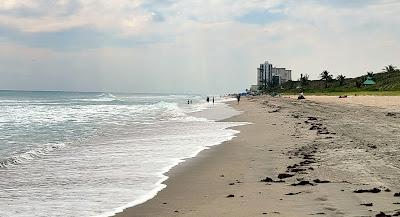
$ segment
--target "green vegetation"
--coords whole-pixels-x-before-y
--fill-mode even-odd
[[[355,95],[353,94],[362,95],[400,95],[400,71],[397,67],[390,65],[385,67],[383,72],[379,73],[368,72],[362,76],[354,78],[347,78],[343,75],[338,75],[334,80],[332,74],[325,70],[320,74],[321,80],[309,80],[307,75],[303,76],[297,81],[290,81],[284,84],[279,89],[273,90],[275,91],[282,92],[286,94],[297,94],[302,91],[307,94],[322,95]],[[362,84],[369,76],[376,84],[367,86]]]
[[[325,84],[325,88],[328,88],[328,83],[333,80],[333,75],[332,75],[326,70],[324,71],[320,74],[321,78],[321,80],[323,80]]]
[[[337,78],[338,82],[339,80],[339,86],[343,86],[345,82],[346,77],[345,76],[341,74],[342,75],[338,75]]]
[[[302,74],[300,79],[301,80],[299,80],[301,85],[303,86],[307,86],[309,84],[310,80],[309,79],[309,75],[305,74],[304,77]]]

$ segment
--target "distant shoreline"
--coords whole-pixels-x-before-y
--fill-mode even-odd
[[[197,96],[201,96],[204,94],[194,93],[166,93],[148,92],[150,93],[142,92],[134,92],[114,91],[100,91],[102,90],[96,91],[89,91],[69,90],[32,90],[14,89],[0,89],[0,92],[27,92],[36,93],[34,92],[43,93],[79,93],[94,94],[103,93],[122,94],[128,94],[147,95],[163,95],[161,96],[168,95],[186,95]]]

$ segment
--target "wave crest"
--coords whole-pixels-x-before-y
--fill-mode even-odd
[[[36,148],[14,156],[8,157],[4,159],[0,159],[0,168],[4,168],[13,165],[18,165],[23,163],[29,160],[40,158],[47,154],[60,149],[64,147],[66,145],[62,143],[63,144],[48,144],[40,145],[42,146]]]

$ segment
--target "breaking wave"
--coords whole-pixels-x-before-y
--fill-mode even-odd
[[[4,159],[0,159],[0,168],[3,168],[8,167],[14,165],[18,165],[23,163],[29,160],[40,158],[45,155],[50,153],[51,152],[61,149],[66,146],[64,145],[66,144],[45,144],[33,149],[16,155],[15,156],[7,157]]]

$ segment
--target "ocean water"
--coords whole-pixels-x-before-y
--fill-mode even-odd
[[[161,183],[168,178],[163,174],[183,160],[194,156],[202,150],[233,138],[237,131],[228,128],[240,124],[236,123],[219,122],[192,116],[193,112],[210,109],[212,105],[205,103],[203,97],[190,95],[171,95],[46,92],[0,91],[0,217],[63,216],[109,216],[123,209],[143,202],[149,199],[166,186]],[[193,100],[193,104],[187,105],[187,99]]]

